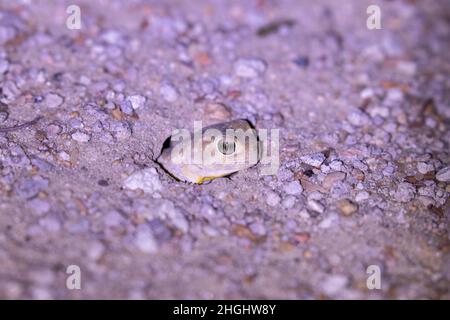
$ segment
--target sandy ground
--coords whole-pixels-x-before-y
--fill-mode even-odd
[[[345,299],[450,298],[449,214],[450,170],[449,144],[450,4],[445,1],[125,1],[60,1],[4,1],[0,2],[0,128],[11,128],[41,116],[37,122],[10,131],[0,129],[0,298],[161,298],[238,299],[242,298]],[[191,185],[173,180],[155,161],[166,138],[177,128],[192,129],[194,120],[212,123],[239,118],[249,119],[257,128],[280,129],[280,166],[276,176],[263,175],[261,164],[205,185]],[[376,2],[382,9],[382,30],[371,30],[366,28],[366,6]],[[81,30],[66,29],[66,7],[74,2],[81,7]],[[81,271],[81,290],[66,289],[66,267],[77,264]],[[381,290],[368,290],[366,268],[372,264],[381,268]]]

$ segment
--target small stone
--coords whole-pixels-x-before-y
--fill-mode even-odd
[[[134,111],[133,107],[131,102],[127,100],[123,101],[122,101],[120,105],[120,111],[122,111],[122,113],[128,115],[132,115]],[[117,113],[116,109],[113,109],[113,116],[116,119],[120,120],[124,117],[121,117],[114,113],[115,112]]]
[[[60,106],[64,101],[64,100],[60,95],[53,93],[49,93],[51,94],[47,94],[45,98],[45,103],[48,108],[56,108]]]
[[[38,216],[41,216],[48,212],[50,209],[50,205],[47,201],[37,198],[31,199],[33,200],[28,201],[27,205],[33,212],[35,214]]]
[[[307,207],[311,210],[315,212],[320,214],[324,212],[324,207],[319,201],[312,199],[308,199],[307,203]]]
[[[264,225],[261,221],[255,221],[257,222],[253,222],[249,227],[249,228],[253,234],[254,233],[255,235],[262,236],[266,235],[267,231]]]
[[[80,131],[77,131],[71,135],[72,139],[78,142],[85,143],[89,141],[90,141],[90,135]]]
[[[63,151],[60,151],[58,154],[58,158],[64,161],[70,161],[70,156],[67,152]]]
[[[357,212],[358,208],[358,206],[349,200],[347,199],[343,199],[338,202],[338,207],[342,215],[347,216],[349,216]]]
[[[158,249],[157,243],[152,234],[150,229],[146,226],[139,226],[135,235],[134,239],[134,243],[136,247],[140,250],[145,253],[155,253]]]
[[[338,218],[337,214],[333,213],[323,219],[318,225],[319,228],[323,229],[327,229],[331,227],[338,219]]]
[[[346,175],[344,172],[332,172],[328,174],[327,175],[323,181],[323,185],[326,189],[330,189],[336,182],[341,181],[345,179]]]
[[[342,171],[343,165],[342,161],[338,160],[333,160],[329,165],[330,168],[335,171]]]
[[[133,109],[135,110],[141,108],[145,105],[146,99],[144,96],[138,95],[134,95],[127,97],[127,99],[126,100],[130,102]]]
[[[417,167],[418,171],[422,174],[427,174],[429,172],[434,171],[434,166],[431,164],[430,164],[423,162],[419,162],[417,165]]]
[[[303,191],[303,189],[299,181],[292,181],[285,185],[284,188],[285,193],[289,195],[298,195],[302,193]]]
[[[231,111],[229,107],[224,104],[220,103],[209,103],[205,108],[204,113],[206,118],[208,119],[220,121],[224,121],[230,118],[231,116]]]
[[[265,71],[267,67],[266,63],[262,60],[261,59],[241,58],[236,61],[234,65],[234,71],[237,76],[244,78],[255,78],[263,74]]]
[[[348,282],[348,280],[346,276],[342,275],[329,275],[322,284],[321,287],[324,293],[329,296],[333,296],[337,294],[343,290],[346,286]]]
[[[394,193],[394,198],[398,201],[404,203],[411,201],[414,197],[415,191],[415,187],[407,182],[403,182],[398,185],[397,189]]]
[[[127,178],[124,182],[124,187],[131,190],[135,190],[140,189],[147,193],[153,193],[162,189],[162,186],[157,172],[155,168],[148,168],[134,173]]]
[[[40,192],[48,188],[49,184],[49,180],[40,176],[33,176],[33,177],[25,179],[19,182],[19,184],[16,190],[18,195],[25,198],[31,198],[35,196]]]
[[[164,100],[168,102],[175,102],[178,98],[178,92],[175,87],[174,87],[170,84],[165,83],[167,84],[162,84],[160,88],[160,93]]]
[[[295,203],[296,199],[295,196],[290,196],[292,195],[288,196],[282,201],[282,206],[287,209],[289,209],[293,207]]]
[[[94,241],[90,243],[86,251],[87,257],[94,261],[98,260],[103,254],[105,250],[105,246],[99,241]]]
[[[39,220],[39,223],[46,231],[51,232],[56,232],[60,231],[61,225],[60,221],[55,217],[51,216],[47,216]]]
[[[357,109],[349,113],[347,117],[348,121],[353,125],[358,127],[370,124],[371,121],[369,116],[361,110]]]
[[[366,191],[362,191],[358,193],[355,197],[355,201],[357,202],[361,202],[365,200],[369,199],[370,196],[368,192]]]
[[[394,103],[398,103],[403,101],[404,99],[404,94],[402,90],[397,88],[392,88],[388,90],[387,91],[385,102],[386,104],[390,105]]]
[[[120,141],[124,141],[130,138],[132,134],[131,128],[129,124],[127,122],[121,121],[116,121],[111,124],[111,130],[113,131],[113,135],[116,139]]]
[[[302,162],[317,168],[325,161],[325,157],[322,153],[318,152],[319,153],[309,154],[311,155],[302,156],[300,159]]]
[[[279,195],[276,193],[272,191],[269,191],[266,195],[266,202],[268,205],[273,207],[274,206],[278,205],[281,199]]]
[[[438,181],[445,182],[449,182],[450,180],[450,166],[440,169],[436,174],[436,178]]]
[[[49,124],[46,129],[46,131],[47,135],[52,137],[57,135],[61,133],[62,131],[62,127],[56,124]]]
[[[387,118],[389,115],[389,108],[381,106],[377,106],[370,109],[369,108],[369,113],[372,118],[374,118],[377,116],[379,116],[383,118]]]
[[[8,60],[1,58],[0,59],[0,75],[4,74],[5,73],[9,70],[9,64]]]
[[[432,198],[428,196],[418,196],[417,200],[418,199],[425,207],[428,207],[432,205],[434,206],[435,204],[435,200]]]

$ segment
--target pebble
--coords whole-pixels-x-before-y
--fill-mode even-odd
[[[44,190],[48,188],[49,183],[48,179],[44,178],[40,176],[33,176],[32,178],[28,178],[21,181],[20,181],[18,186],[16,190],[19,196],[21,196],[25,198],[31,198],[37,195],[39,192]]]
[[[267,65],[264,61],[260,59],[244,58],[240,58],[235,62],[234,66],[234,70],[235,74],[239,77],[246,78],[255,78],[260,76],[266,71]]]
[[[362,191],[358,193],[357,194],[355,197],[355,201],[357,202],[361,202],[365,200],[369,199],[370,195],[367,191]]]
[[[45,103],[48,108],[56,108],[60,106],[64,101],[63,97],[62,97],[59,95],[54,93],[50,93],[45,96]]]
[[[288,209],[292,208],[295,204],[296,199],[295,196],[289,195],[291,196],[287,196],[282,202],[282,206],[287,209]]]
[[[111,130],[113,131],[113,135],[116,139],[120,141],[124,141],[130,138],[132,134],[132,133],[130,125],[126,122],[122,121],[114,121],[111,125]]]
[[[59,231],[61,227],[61,223],[60,222],[56,217],[51,216],[47,216],[39,220],[39,223],[46,231],[51,232],[57,232]]]
[[[135,110],[141,108],[145,105],[146,99],[144,96],[138,95],[130,95],[132,96],[128,96],[126,100],[130,102],[133,109]]]
[[[263,222],[259,221],[254,221],[249,227],[249,228],[252,232],[253,233],[259,236],[263,236],[266,235],[267,231],[265,227]]]
[[[266,195],[266,202],[268,205],[273,207],[278,205],[281,199],[279,195],[276,193],[272,191],[269,191]]]
[[[394,197],[397,201],[405,203],[411,201],[414,197],[415,191],[415,187],[412,185],[406,182],[402,182],[397,186],[397,190],[394,193]]]
[[[285,185],[284,188],[285,193],[289,195],[298,195],[302,193],[303,191],[303,189],[299,181],[292,181]]]
[[[1,58],[0,59],[0,75],[4,74],[5,73],[9,70],[9,64],[8,60]]]
[[[323,229],[327,229],[331,227],[338,219],[338,218],[337,214],[333,213],[323,219],[318,225],[319,228]]]
[[[41,216],[48,212],[50,209],[50,205],[47,201],[37,198],[35,198],[27,202],[27,207],[29,207],[36,215]]]
[[[124,114],[128,115],[132,115],[134,111],[133,106],[132,108],[132,104],[129,100],[125,100],[120,103],[120,109]]]
[[[67,152],[63,151],[60,151],[58,154],[58,158],[64,161],[70,161],[70,156]]]
[[[358,127],[363,126],[370,124],[371,121],[369,116],[361,110],[358,109],[351,112],[347,115],[347,120],[353,125]]]
[[[346,276],[342,275],[329,275],[324,281],[321,285],[321,287],[324,293],[329,296],[333,296],[341,291],[347,286],[348,280]]]
[[[155,253],[158,249],[157,243],[153,236],[149,227],[142,225],[140,226],[139,226],[134,237],[134,243],[137,248],[144,253]]]
[[[355,213],[357,212],[358,208],[357,204],[355,204],[349,200],[347,199],[343,199],[338,202],[338,207],[340,211],[341,214],[345,216],[350,216]]]
[[[162,186],[157,172],[155,168],[148,168],[143,170],[135,172],[127,178],[124,182],[124,187],[131,190],[135,190],[140,189],[147,193],[153,193],[162,189]]]
[[[311,154],[309,155],[303,156],[299,159],[304,163],[305,163],[314,167],[320,167],[321,164],[325,161],[325,157],[322,153],[318,152],[318,153]]]
[[[72,139],[78,142],[85,143],[91,140],[89,139],[91,138],[89,134],[79,131],[77,131],[71,135]]]
[[[320,214],[324,212],[324,207],[319,201],[312,199],[308,199],[307,202],[307,207],[311,210],[315,212]]]
[[[435,200],[432,198],[428,196],[424,196],[422,195],[417,197],[418,201],[422,203],[425,207],[429,207],[431,205],[435,205]]]
[[[232,114],[230,108],[224,104],[220,103],[209,103],[205,108],[204,112],[206,117],[211,120],[224,121],[230,118]]]
[[[336,182],[344,180],[346,178],[346,174],[343,172],[332,172],[328,174],[327,174],[323,182],[323,186],[327,189],[330,189]]]
[[[94,261],[98,260],[103,254],[105,251],[105,246],[99,241],[92,241],[89,245],[86,251],[86,253],[87,257]]]
[[[343,167],[343,165],[342,161],[338,160],[333,160],[329,165],[330,168],[335,171],[342,171]]]
[[[175,102],[178,98],[178,92],[175,87],[170,84],[164,83],[166,84],[162,84],[160,88],[160,94],[166,102]]]
[[[436,174],[436,178],[438,181],[445,182],[449,182],[450,180],[450,167],[448,166],[439,170]]]
[[[417,164],[417,168],[418,170],[421,174],[425,174],[429,172],[434,171],[434,166],[431,164],[429,164],[424,162],[420,162]]]

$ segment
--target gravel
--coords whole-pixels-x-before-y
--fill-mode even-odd
[[[449,182],[450,180],[450,167],[446,167],[441,169],[436,173],[436,179],[439,181],[445,182]]]
[[[152,194],[162,189],[162,185],[159,179],[158,173],[155,168],[149,168],[147,169],[141,170],[134,173],[127,178],[126,179],[123,184],[124,187],[131,190],[135,190],[139,189],[147,193]]]
[[[266,71],[267,65],[264,61],[260,59],[250,58],[240,58],[235,62],[234,66],[234,70],[235,74],[239,77],[246,78],[255,78],[261,76]]]

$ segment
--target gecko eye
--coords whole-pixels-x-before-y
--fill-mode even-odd
[[[229,155],[235,152],[236,146],[235,142],[227,142],[222,139],[218,141],[218,145],[217,145],[219,152],[223,154],[224,155]]]

